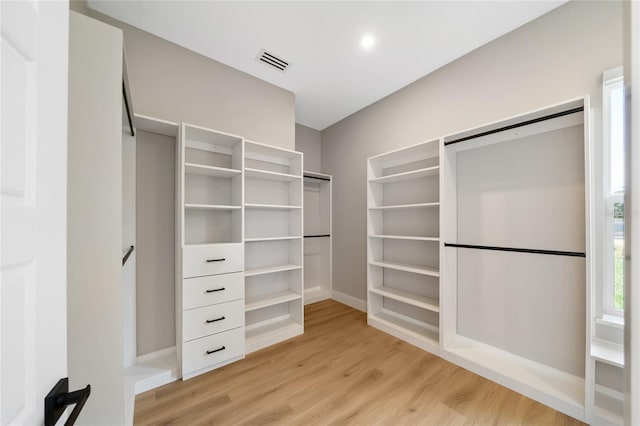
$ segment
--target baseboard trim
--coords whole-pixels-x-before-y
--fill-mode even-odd
[[[331,298],[339,302],[349,306],[353,308],[366,313],[367,311],[367,301],[359,299],[349,295],[333,290],[332,290],[331,294]]]
[[[160,350],[139,356],[136,359],[136,364],[140,364],[152,360],[159,358],[172,353],[176,353],[176,345],[171,347],[165,348]]]

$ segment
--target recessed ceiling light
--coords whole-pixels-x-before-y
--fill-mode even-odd
[[[361,42],[361,46],[365,49],[370,50],[375,45],[375,41],[374,37],[370,35],[367,35],[362,38]]]

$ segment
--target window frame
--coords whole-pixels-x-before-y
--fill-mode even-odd
[[[612,144],[610,139],[611,117],[611,95],[613,91],[622,87],[624,91],[622,66],[606,71],[603,75],[603,139],[603,191],[604,213],[603,227],[604,247],[604,273],[602,291],[602,314],[617,317],[624,317],[624,310],[616,309],[614,299],[615,286],[614,281],[615,262],[614,257],[614,212],[616,203],[624,203],[624,194],[611,194],[611,154]]]

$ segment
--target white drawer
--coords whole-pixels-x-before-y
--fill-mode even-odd
[[[213,334],[239,327],[244,326],[244,300],[233,301],[189,310],[183,312],[183,341],[188,341]]]
[[[228,244],[218,244],[191,246],[185,246],[183,252],[183,278],[197,277],[202,276],[233,272],[241,272],[244,268],[244,252],[242,243],[230,243]]]
[[[182,372],[183,376],[195,371],[220,363],[232,358],[244,355],[244,326],[233,330],[190,341],[183,344],[182,363]]]
[[[234,273],[183,279],[183,310],[191,309],[221,303],[244,298],[244,275],[241,271],[240,273]]]

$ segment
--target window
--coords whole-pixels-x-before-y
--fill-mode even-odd
[[[603,302],[605,314],[622,316],[624,307],[624,240],[625,236],[624,217],[624,145],[623,141],[624,123],[624,93],[622,71],[621,67],[605,72],[603,80],[603,119],[604,175],[605,228],[604,233],[606,249],[605,253],[606,259]]]

